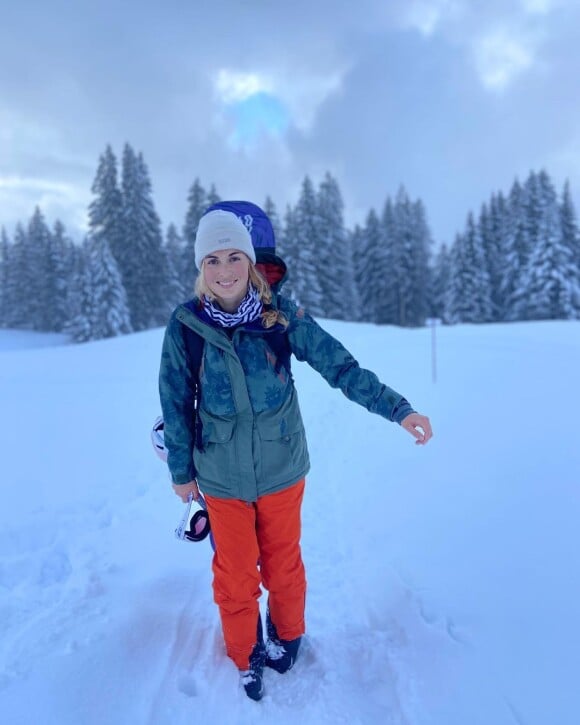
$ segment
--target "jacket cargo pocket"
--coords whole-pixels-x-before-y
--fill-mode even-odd
[[[194,449],[194,462],[201,478],[218,483],[223,479],[225,473],[234,462],[234,442],[233,437],[235,426],[235,421],[212,418],[210,419],[202,415],[202,427],[203,450]]]
[[[260,469],[262,481],[274,484],[290,481],[298,472],[303,471],[308,464],[308,460],[304,430],[301,419],[295,416],[291,424],[285,419],[276,423],[271,421],[258,419],[257,426],[260,442]]]

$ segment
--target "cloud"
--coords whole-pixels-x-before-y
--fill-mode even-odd
[[[454,15],[460,6],[456,0],[409,0],[401,10],[400,22],[405,26],[418,30],[423,36],[431,36],[438,28],[447,16]]]
[[[261,92],[269,92],[273,89],[271,80],[257,73],[247,73],[234,71],[227,69],[219,69],[215,82],[215,89],[218,95],[224,103],[228,104],[247,100],[251,96]]]
[[[78,229],[87,230],[87,217],[86,210],[91,196],[77,185],[46,179],[13,175],[0,176],[0,208],[10,208],[12,217],[18,219],[24,223],[33,213],[34,207],[39,206],[47,219],[66,218]]]
[[[521,6],[523,7],[524,11],[530,14],[536,14],[543,15],[547,14],[553,10],[555,4],[554,0],[520,0]]]
[[[534,54],[530,41],[514,35],[502,28],[491,32],[477,40],[474,47],[475,61],[477,71],[483,84],[487,89],[495,91],[503,91],[519,76],[534,64]]]
[[[305,133],[312,127],[318,110],[327,98],[341,88],[344,71],[337,70],[331,73],[316,75],[310,73],[302,75],[298,72],[282,69],[273,70],[267,74],[259,72],[241,72],[223,68],[217,72],[214,82],[214,90],[218,105],[218,124],[225,126],[229,145],[235,149],[252,150],[261,138],[268,136],[282,139],[288,128],[293,127]]]

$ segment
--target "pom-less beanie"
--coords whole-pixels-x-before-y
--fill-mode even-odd
[[[217,209],[207,213],[201,217],[198,227],[195,240],[195,264],[200,270],[204,258],[213,252],[228,249],[235,249],[244,252],[255,265],[256,257],[250,233],[239,217],[233,212]]]

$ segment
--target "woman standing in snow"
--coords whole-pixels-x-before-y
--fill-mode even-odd
[[[206,211],[199,224],[195,244],[195,262],[200,271],[193,300],[175,309],[165,334],[160,373],[160,394],[165,426],[165,442],[174,490],[183,501],[203,491],[216,547],[212,565],[214,598],[219,608],[226,650],[241,672],[241,681],[249,698],[259,700],[263,693],[262,680],[264,665],[283,673],[293,667],[305,629],[304,617],[306,582],[300,549],[300,512],[309,461],[306,438],[290,368],[290,355],[309,363],[333,387],[340,388],[349,399],[402,426],[422,446],[433,436],[428,418],[415,412],[403,396],[380,382],[374,373],[361,368],[351,354],[300,307],[277,293],[287,268],[274,251],[274,236],[270,220],[260,208],[248,202],[219,202]],[[258,602],[261,583],[268,590],[265,642]],[[192,358],[192,339],[203,340],[198,371]],[[202,394],[197,405],[195,389],[198,384]]]

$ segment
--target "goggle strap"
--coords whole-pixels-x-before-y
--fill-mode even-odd
[[[175,536],[180,540],[184,540],[190,517],[193,500],[193,496],[191,492],[188,496],[188,505],[182,518],[178,526],[175,530]]]

